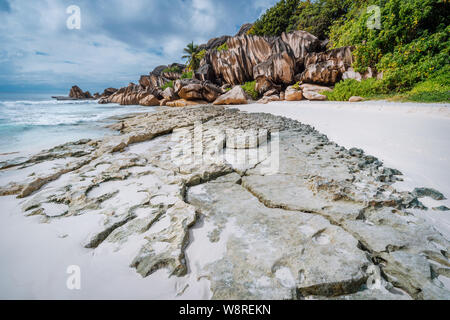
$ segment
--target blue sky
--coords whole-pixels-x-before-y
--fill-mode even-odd
[[[136,82],[141,74],[147,74],[156,66],[173,62],[181,62],[182,50],[188,42],[203,43],[213,37],[224,35],[234,35],[244,23],[252,22],[278,0],[81,0],[0,0],[0,92],[66,92],[73,84],[77,84],[85,90],[98,91],[110,86],[118,87],[127,85],[131,81]],[[78,5],[81,10],[81,30],[71,30],[66,27],[66,22],[70,15],[65,12],[70,5]]]

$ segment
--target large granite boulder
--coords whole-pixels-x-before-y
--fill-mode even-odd
[[[150,94],[151,95],[148,95],[144,98],[139,101],[139,104],[143,106],[158,106],[160,105],[160,101],[154,96]]]
[[[201,81],[214,81],[217,79],[216,78],[213,67],[212,68],[211,64],[205,62],[199,69],[195,71],[195,78]]]
[[[191,100],[195,100],[202,99],[202,90],[203,88],[201,84],[189,84],[186,86],[182,87],[178,93],[178,94],[182,99]]]
[[[216,105],[235,105],[246,104],[248,103],[248,99],[247,95],[241,86],[235,86],[235,87],[215,100],[213,104]]]
[[[174,92],[181,98],[187,100],[205,100],[209,102],[215,101],[219,95],[223,93],[222,89],[209,81],[200,81],[196,79],[182,79],[176,81],[174,85]]]
[[[353,47],[345,47],[331,50],[324,52],[316,52],[307,54],[304,60],[304,64],[305,70],[299,75],[298,75],[296,80],[308,83],[315,83],[328,85],[332,85],[341,80],[344,74],[351,66],[353,62],[353,54],[352,56]]]
[[[285,100],[290,101],[299,101],[303,99],[303,95],[301,90],[300,89],[293,86],[290,86],[286,89],[285,94]]]
[[[88,99],[93,99],[92,95],[88,92],[90,91],[83,92],[78,86],[73,86],[70,91],[69,93],[69,97],[73,99],[81,99],[79,100]]]
[[[108,97],[115,93],[118,89],[114,88],[109,88],[105,89],[101,96],[102,97]]]
[[[303,62],[303,58],[309,53],[321,49],[321,42],[315,36],[303,31],[296,31],[289,34],[285,34],[281,37],[265,37],[244,35],[229,38],[226,42],[229,50],[213,50],[208,53],[208,60],[213,68],[216,78],[233,85],[241,84],[259,77],[264,76],[276,83],[281,84],[288,84],[293,82],[295,73]]]
[[[219,87],[215,85],[209,81],[204,81],[202,84],[203,88],[202,89],[202,95],[205,101],[212,102],[216,100],[220,95],[224,93],[224,91]]]
[[[163,99],[166,99],[168,101],[175,100],[176,96],[174,89],[170,87],[167,87],[162,93]]]

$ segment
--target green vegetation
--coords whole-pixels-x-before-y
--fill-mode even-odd
[[[394,95],[416,101],[448,101],[448,77],[442,76],[449,73],[450,42],[449,38],[450,30],[449,22],[450,16],[450,7],[447,0],[319,0],[315,1],[303,0],[281,0],[264,14],[255,24],[249,33],[257,35],[279,35],[284,31],[305,30],[323,39],[330,39],[329,48],[336,48],[346,46],[355,46],[353,67],[359,72],[365,72],[369,67],[378,73],[383,72],[383,80],[370,82],[374,87],[369,90],[365,81],[353,88],[347,82],[336,85],[336,94],[327,94],[336,99],[342,99],[352,92],[362,92],[360,96],[383,95]],[[369,24],[374,22],[374,11],[367,10],[372,5],[379,6],[381,15],[380,28],[368,28]]]
[[[355,96],[359,96],[369,98],[379,94],[378,87],[378,81],[374,79],[370,79],[359,81],[352,79],[348,79],[337,83],[333,91],[326,91],[320,93],[327,96],[329,101],[348,101],[350,97]]]
[[[339,47],[353,44],[356,48],[354,54],[356,59],[354,66],[357,71],[364,71],[369,67],[384,73],[383,84],[385,92],[393,91],[402,92],[409,90],[417,83],[424,81],[440,71],[444,67],[449,64],[449,55],[450,45],[449,38],[450,28],[448,24],[449,8],[442,0],[374,0],[370,1],[362,1],[362,5],[354,7],[345,17],[333,24],[330,33],[331,47]],[[381,29],[367,29],[367,23],[371,14],[363,9],[369,4],[379,5],[381,9]]]
[[[193,78],[194,73],[192,72],[194,71],[188,71],[190,72],[186,72],[181,75],[181,79],[189,79]]]
[[[162,72],[165,73],[181,73],[182,71],[180,67],[176,66],[172,67],[169,67],[163,70]]]
[[[188,59],[187,64],[189,71],[191,71],[196,70],[199,66],[200,61],[197,56],[199,52],[199,50],[198,45],[195,45],[194,42],[191,42],[183,50],[186,54],[182,56],[182,59]]]
[[[226,41],[225,43],[218,47],[217,48],[218,51],[228,51],[229,49]]]
[[[252,97],[253,100],[257,100],[259,98],[259,94],[255,89],[256,81],[252,81],[250,82],[246,82],[243,86],[242,84],[242,89],[251,97]]]
[[[403,98],[406,100],[418,102],[433,102],[450,101],[450,73],[448,72],[446,73],[419,83],[410,91],[406,92]]]
[[[206,50],[204,49],[202,50],[197,53],[196,53],[195,57],[199,62],[204,58],[206,54]]]
[[[277,3],[274,7],[268,9],[265,14],[262,15],[261,18],[256,21],[253,26],[249,32],[249,34],[254,35],[278,36],[289,28],[292,23],[291,20],[299,5],[301,1],[297,0],[282,0]]]
[[[386,92],[384,85],[384,81],[372,79],[363,80],[360,82],[350,79],[337,83],[333,91],[320,92],[327,96],[329,101],[348,101],[349,98],[353,96],[359,96],[371,99],[390,99],[400,101],[429,102],[435,102],[450,101],[450,73],[447,72],[419,83],[415,84],[411,90],[402,93],[390,92]]]
[[[175,87],[174,86],[174,85],[173,81],[168,81],[170,82],[166,82],[162,87],[162,90],[164,90],[170,87],[171,88]]]

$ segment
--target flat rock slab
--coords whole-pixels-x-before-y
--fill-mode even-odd
[[[198,281],[209,280],[212,298],[220,299],[450,299],[450,292],[438,279],[450,275],[449,242],[428,223],[408,212],[410,208],[426,209],[417,197],[428,196],[443,198],[435,189],[418,189],[414,192],[399,192],[392,187],[401,174],[398,170],[387,168],[376,158],[365,154],[363,150],[342,148],[311,127],[289,119],[268,114],[250,114],[219,106],[208,106],[166,110],[125,118],[115,128],[121,133],[96,141],[87,140],[66,144],[40,153],[35,156],[10,162],[0,167],[0,195],[18,195],[24,215],[38,217],[46,223],[69,217],[76,219],[84,215],[95,215],[99,224],[85,226],[85,241],[81,245],[94,251],[112,248],[116,253],[130,246],[137,249],[128,265],[145,278],[162,269],[179,278],[189,277]],[[370,290],[375,268],[380,271],[375,279],[379,286]],[[200,240],[193,236],[195,229],[208,234]],[[200,252],[188,256],[189,248],[202,248]]]

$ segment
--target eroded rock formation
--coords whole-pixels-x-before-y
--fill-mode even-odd
[[[198,69],[193,71],[194,79],[181,79],[182,74],[178,72],[163,72],[169,68],[173,70],[183,70],[184,66],[177,64],[156,67],[149,75],[140,76],[139,84],[119,89],[115,94],[101,96],[100,103],[137,104],[148,95],[153,95],[159,100],[160,106],[175,100],[213,102],[225,92],[218,87],[241,85],[249,81],[256,81],[255,89],[262,97],[267,91],[276,90],[280,93],[295,83],[323,85],[330,87],[340,80],[349,78],[360,80],[378,76],[371,68],[363,74],[354,71],[352,67],[353,59],[353,47],[344,47],[326,51],[326,43],[306,31],[296,31],[289,33],[284,33],[279,37],[265,37],[248,35],[251,24],[243,26],[236,36],[224,36],[212,39],[206,44],[199,46],[199,50],[203,51],[203,58]],[[294,95],[292,89],[286,96],[290,99],[300,100],[300,94],[304,99],[317,100],[327,100],[326,96],[322,95],[317,91],[304,93],[302,89]],[[173,81],[175,96],[163,96],[161,88],[169,82]],[[266,103],[272,101],[277,101],[276,94],[270,98],[266,95],[261,101]],[[284,100],[281,94],[277,94],[280,100]]]
[[[84,92],[77,86],[73,86],[70,91],[69,96],[70,98],[79,100],[92,99],[93,99],[93,97],[90,93],[89,91]]]

